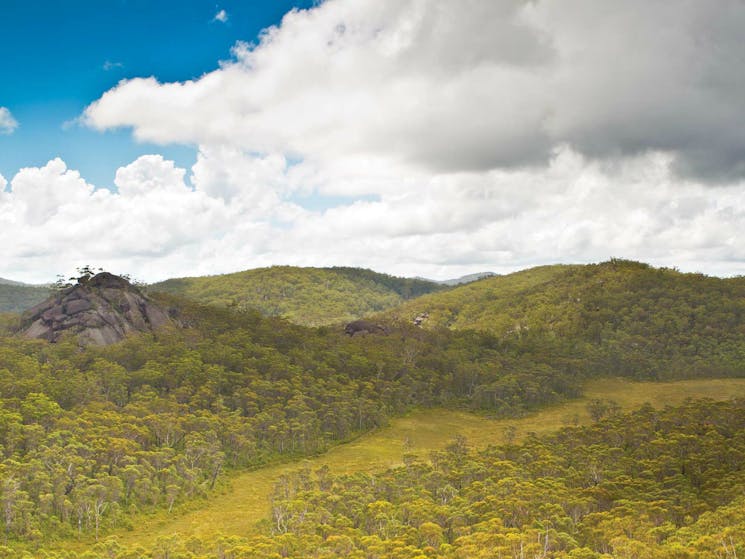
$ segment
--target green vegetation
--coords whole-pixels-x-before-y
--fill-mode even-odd
[[[384,333],[346,337],[341,326],[308,328],[237,305],[203,305],[154,291],[154,298],[177,312],[179,325],[103,347],[82,348],[72,337],[53,344],[9,335],[18,318],[0,314],[0,402],[0,557],[199,559],[205,557],[500,557],[733,557],[745,553],[741,539],[745,409],[744,401],[683,403],[680,409],[654,410],[650,405],[626,417],[621,411],[648,401],[678,404],[691,394],[720,398],[743,393],[745,370],[745,287],[742,279],[719,280],[615,260],[597,266],[547,267],[425,296],[405,305],[449,300],[448,315],[433,303],[424,329],[391,317]],[[401,298],[418,294],[417,287],[389,277],[387,286]],[[378,276],[370,272],[345,269],[334,273],[362,285]],[[476,453],[452,435],[465,435],[477,444],[501,444]],[[629,379],[693,379],[678,384],[632,383]],[[505,285],[491,294],[493,281]]]
[[[734,557],[745,552],[745,512],[742,488],[745,483],[745,400],[726,402],[699,402],[660,411],[648,406],[626,417],[618,414],[590,426],[565,429],[549,437],[528,437],[521,444],[492,447],[480,452],[470,451],[463,439],[457,439],[444,451],[431,453],[427,458],[412,456],[405,458],[405,465],[376,475],[330,475],[326,470],[306,471],[279,480],[272,497],[271,543],[264,556],[287,549],[287,556],[302,557],[313,551],[316,556],[391,557],[694,557]],[[263,540],[246,539],[242,553],[262,554],[255,545]]]
[[[50,290],[46,287],[18,284],[0,283],[0,313],[20,313],[32,307],[46,299],[50,294]]]
[[[206,304],[257,310],[267,316],[281,316],[297,324],[316,326],[347,322],[366,315],[394,307],[404,301],[443,288],[436,283],[418,279],[399,278],[362,269],[337,267],[333,268],[301,268],[285,266],[276,266],[224,275],[174,279],[151,285],[148,289],[182,296]]]
[[[608,559],[620,557],[715,559],[740,556],[745,550],[745,508],[741,490],[745,481],[745,400],[716,401],[690,401],[677,408],[656,409],[648,405],[629,415],[616,413],[595,424],[561,429],[558,433],[540,436],[529,434],[520,441],[473,451],[464,438],[455,438],[443,449],[423,455],[405,454],[401,465],[381,472],[351,471],[341,475],[315,460],[294,472],[282,472],[274,485],[266,519],[252,534],[234,534],[232,523],[221,524],[227,513],[198,515],[201,534],[169,533],[148,544],[133,532],[134,544],[115,537],[91,545],[86,553],[47,552],[46,557],[128,558],[143,557],[180,559],[225,558],[378,557],[417,558],[540,557]],[[242,503],[233,513],[252,514],[251,503]],[[9,548],[5,556],[15,557]]]
[[[133,514],[157,508],[171,509],[178,503],[203,497],[214,488],[223,470],[252,468],[271,462],[312,455],[384,424],[415,406],[445,406],[477,409],[500,415],[514,414],[579,393],[565,372],[529,358],[499,351],[489,339],[473,333],[425,333],[411,327],[384,335],[349,338],[340,331],[309,329],[247,311],[243,313],[183,303],[180,320],[191,327],[160,330],[157,338],[136,335],[119,344],[81,350],[73,338],[56,344],[8,337],[0,339],[0,471],[6,483],[0,497],[6,516],[0,520],[8,542],[42,544],[52,538],[95,535],[129,523]],[[481,385],[490,387],[488,393],[479,392]]]
[[[667,383],[633,382],[617,379],[603,379],[590,382],[584,389],[584,397],[548,407],[524,417],[497,420],[464,411],[441,409],[417,410],[404,416],[392,419],[389,425],[332,449],[322,455],[303,460],[301,466],[296,463],[267,466],[255,471],[237,473],[229,478],[229,488],[193,510],[178,514],[163,513],[148,516],[147,522],[135,531],[116,531],[115,535],[122,544],[153,546],[158,539],[177,534],[183,539],[194,537],[205,539],[214,538],[216,533],[228,535],[262,534],[262,521],[268,517],[270,498],[276,482],[283,476],[289,475],[301,468],[313,471],[326,466],[334,473],[380,472],[401,465],[404,454],[411,453],[427,456],[431,451],[442,450],[456,437],[462,436],[475,448],[524,440],[528,434],[550,434],[563,427],[579,424],[586,425],[592,422],[588,408],[589,403],[596,400],[617,402],[622,409],[631,410],[649,402],[661,407],[665,405],[679,405],[689,398],[706,397],[721,400],[745,396],[745,379],[736,379],[681,381]]]
[[[474,329],[492,333],[504,342],[532,354],[549,352],[555,355],[574,356],[594,370],[616,375],[658,379],[685,376],[724,376],[745,374],[745,278],[720,279],[697,274],[684,274],[668,269],[656,269],[644,264],[620,260],[613,260],[601,264],[582,266],[548,266],[488,279],[440,293],[427,295],[403,305],[390,313],[398,319],[408,321],[420,313],[429,312],[429,318],[422,324],[426,328]]]

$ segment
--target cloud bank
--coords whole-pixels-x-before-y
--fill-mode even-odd
[[[129,128],[139,141],[193,144],[199,153],[192,169],[181,169],[157,155],[145,156],[116,172],[116,192],[96,189],[58,159],[41,168],[20,170],[0,199],[0,256],[15,265],[16,277],[30,279],[41,270],[68,269],[71,262],[102,265],[147,279],[222,272],[281,263],[304,265],[359,265],[397,274],[445,278],[482,270],[502,272],[549,262],[588,262],[619,256],[716,274],[745,273],[745,244],[739,238],[745,227],[745,122],[745,62],[739,40],[745,24],[745,4],[737,0],[661,2],[564,1],[329,0],[312,9],[287,13],[279,26],[264,31],[257,45],[236,44],[232,59],[199,79],[169,84],[145,77],[123,81],[87,107],[82,119],[94,129]]]
[[[256,47],[238,44],[234,50],[235,60],[195,81],[162,84],[151,78],[125,81],[87,108],[86,121],[95,128],[131,127],[137,138],[160,143],[227,144],[262,153],[278,152],[323,159],[364,155],[415,165],[433,172],[487,171],[496,168],[547,164],[554,149],[565,144],[588,158],[615,159],[656,151],[671,153],[677,175],[717,182],[745,177],[745,103],[745,64],[741,44],[745,5],[740,0],[670,2],[569,0],[565,2],[508,0],[451,2],[444,0],[329,0],[313,10],[287,13],[280,27],[267,30]]]
[[[10,277],[32,281],[49,281],[57,273],[69,273],[74,266],[89,263],[149,280],[176,276],[210,274],[275,264],[364,266],[396,274],[447,278],[478,270],[504,272],[543,263],[600,261],[611,256],[631,257],[658,264],[718,274],[745,273],[745,249],[740,236],[745,227],[745,198],[742,187],[714,186],[694,181],[680,182],[671,169],[670,156],[644,154],[613,168],[566,149],[556,153],[546,168],[432,175],[425,173],[409,175],[399,190],[318,211],[305,209],[295,189],[309,179],[323,189],[344,183],[359,191],[395,180],[391,169],[354,175],[344,167],[309,176],[285,160],[241,154],[228,149],[202,153],[190,173],[157,155],[144,156],[116,171],[117,192],[95,188],[57,158],[41,168],[22,169],[0,195],[0,259],[15,265]]]

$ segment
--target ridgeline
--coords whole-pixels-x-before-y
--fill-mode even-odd
[[[405,301],[444,288],[437,283],[420,279],[400,278],[363,269],[339,267],[329,268],[302,268],[286,266],[275,266],[230,274],[200,277],[171,279],[149,286],[150,291],[163,292],[188,298],[201,303],[240,309],[254,309],[267,316],[279,316],[298,324],[309,326],[319,326],[351,321],[367,315],[395,307]]]
[[[439,293],[429,294],[405,303],[386,314],[389,320],[410,321],[426,312],[428,318],[420,323],[424,329],[475,330],[491,333],[502,342],[534,355],[544,352],[568,356],[573,354],[591,367],[582,369],[591,374],[593,370],[637,378],[658,379],[685,376],[721,376],[745,374],[745,277],[724,279],[657,268],[641,263],[615,259],[601,264],[547,266],[485,279]]]
[[[29,285],[0,279],[0,313],[20,313],[49,297],[51,291],[48,287]]]

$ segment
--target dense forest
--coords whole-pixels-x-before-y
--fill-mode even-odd
[[[648,408],[621,418],[612,403],[596,402],[592,412],[602,423],[499,448],[474,451],[458,440],[445,453],[405,458],[406,467],[377,475],[333,476],[328,472],[305,472],[282,480],[267,511],[265,535],[253,539],[229,538],[201,542],[165,541],[156,549],[124,550],[106,537],[114,528],[134,528],[141,514],[199,501],[222,483],[225,472],[314,455],[378,427],[413,408],[437,406],[464,409],[494,417],[514,417],[551,403],[579,395],[583,381],[611,374],[644,379],[745,376],[745,288],[741,279],[721,280],[613,260],[596,266],[543,268],[420,297],[411,303],[431,315],[423,329],[402,318],[413,306],[385,318],[386,333],[346,336],[341,325],[310,328],[239,306],[205,305],[163,293],[150,292],[156,302],[177,312],[178,322],[151,334],[134,335],[115,345],[82,347],[72,336],[53,344],[14,336],[18,315],[0,315],[0,524],[3,540],[0,557],[41,553],[55,542],[79,539],[101,542],[86,557],[477,557],[734,557],[745,552],[733,526],[742,525],[743,458],[745,435],[743,402],[696,403],[662,412]],[[466,320],[480,299],[483,312],[471,327],[445,322],[436,301],[447,301],[454,315]],[[397,284],[400,297],[414,295],[416,285]],[[498,293],[490,310],[481,291]],[[504,294],[491,283],[507,281]]]
[[[0,499],[7,513],[2,522],[7,540],[24,541],[96,531],[120,522],[131,512],[154,506],[172,507],[175,502],[201,495],[213,487],[223,468],[255,467],[273,460],[312,454],[385,423],[388,417],[416,406],[442,405],[474,408],[505,416],[579,393],[572,370],[558,360],[552,364],[498,348],[495,339],[472,333],[426,333],[412,327],[377,336],[346,337],[341,330],[308,329],[252,312],[239,312],[181,302],[181,320],[192,327],[162,330],[156,338],[142,334],[112,346],[80,350],[74,338],[55,344],[12,337],[0,338],[0,464],[6,484]]]
[[[465,558],[488,557],[735,557],[745,552],[745,401],[719,403],[695,402],[676,409],[654,410],[650,405],[630,415],[614,415],[589,427],[564,429],[554,436],[529,439],[522,444],[471,451],[464,440],[455,440],[445,452],[436,452],[427,457],[405,456],[405,466],[379,475],[331,476],[326,471],[302,472],[278,482],[272,504],[271,530],[278,553],[284,545],[293,557],[309,556],[315,548],[325,549],[327,557],[337,554],[361,557],[442,557]]]
[[[103,540],[81,555],[70,552],[44,554],[50,558],[122,559],[140,557],[179,559],[319,558],[346,557],[362,559],[404,558],[544,558],[609,559],[619,557],[714,559],[740,557],[745,551],[745,499],[742,492],[745,481],[745,401],[723,402],[699,401],[661,411],[648,406],[628,415],[613,414],[588,427],[566,428],[551,436],[529,437],[523,442],[473,451],[464,439],[455,439],[447,449],[425,456],[405,455],[403,466],[377,474],[335,475],[328,468],[304,469],[278,479],[262,536],[165,537],[149,548],[123,546],[115,539]],[[22,557],[21,552],[0,548],[5,557]]]
[[[613,260],[596,265],[540,267],[509,275],[490,278],[440,293],[426,295],[392,310],[389,316],[404,321],[426,312],[430,316],[421,324],[425,328],[473,329],[492,333],[501,340],[514,342],[532,353],[545,351],[566,353],[566,348],[592,363],[595,369],[626,376],[666,379],[671,375],[720,376],[745,374],[745,278],[720,279],[699,274],[685,274],[669,269],[657,269],[645,264],[622,260]]]
[[[354,320],[363,316],[391,308],[406,300],[442,289],[441,285],[426,280],[395,277],[363,269],[339,267],[329,268],[301,268],[286,266],[275,266],[225,275],[172,279],[149,286],[149,291],[158,291],[182,296],[202,303],[244,309],[255,309],[267,316],[281,316],[295,323],[310,326],[319,326]]]

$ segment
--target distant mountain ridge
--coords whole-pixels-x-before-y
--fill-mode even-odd
[[[15,281],[6,279],[0,277],[0,285],[22,286],[27,285],[29,285],[22,282]]]
[[[319,326],[350,321],[395,307],[405,301],[430,293],[444,289],[442,285],[432,281],[413,278],[401,278],[364,269],[345,267],[320,268],[283,266],[275,266],[222,275],[171,279],[150,285],[148,290],[182,296],[202,303],[228,307],[254,309],[268,316],[280,316],[298,324],[309,326]]]
[[[32,285],[0,278],[0,312],[19,313],[39,303],[49,296],[50,290],[47,286]]]
[[[496,276],[497,274],[490,272],[480,272],[462,276],[458,278],[437,281],[440,285],[453,286],[470,283],[476,281]]]

